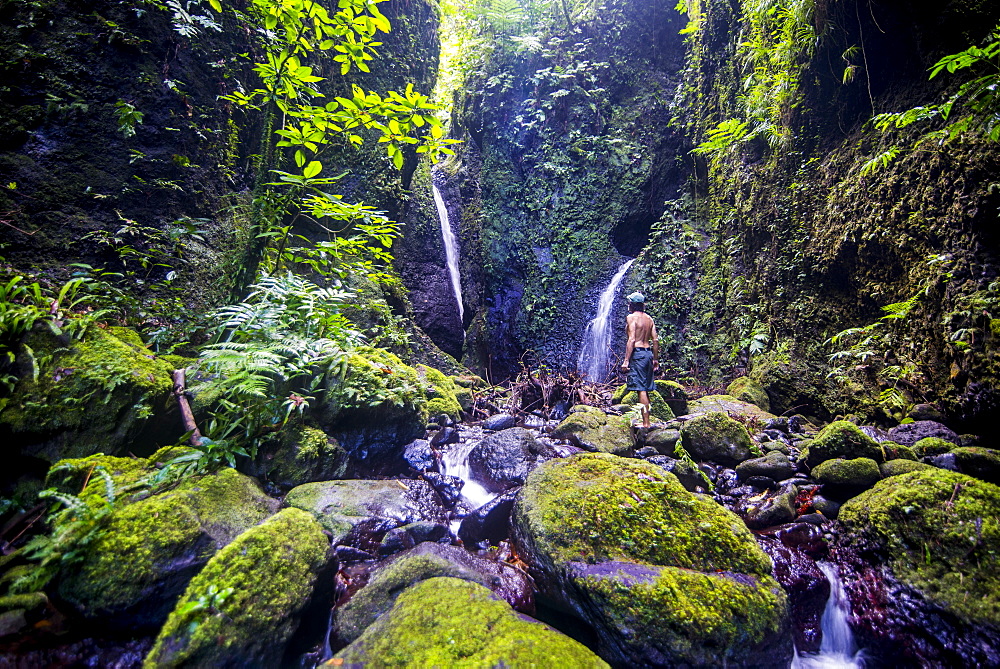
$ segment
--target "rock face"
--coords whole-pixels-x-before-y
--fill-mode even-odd
[[[886,592],[873,591],[873,585],[883,580],[867,576],[847,583],[863,643],[877,649],[881,658],[908,657],[920,664],[994,665],[999,660],[997,640],[1000,636],[1000,521],[1000,487],[958,473],[937,469],[923,469],[889,478],[844,504],[839,514],[851,544],[865,548],[862,556],[872,565],[884,564],[898,585]]]
[[[482,439],[471,451],[468,458],[470,470],[473,478],[491,492],[498,493],[523,483],[528,474],[535,466],[540,456],[553,456],[550,450],[537,441],[529,430],[514,427],[497,432]]]
[[[329,543],[318,522],[308,513],[291,508],[283,510],[263,524],[248,530],[216,555],[191,582],[161,631],[143,666],[147,668],[190,666],[230,666],[265,667],[278,665],[286,644],[296,629],[301,611],[309,601],[318,576],[330,558]]]
[[[626,417],[608,415],[599,408],[582,405],[573,406],[570,414],[556,428],[552,434],[556,437],[569,439],[585,450],[597,451],[619,455],[631,455],[634,445],[630,426]]]
[[[517,610],[531,614],[534,610],[534,600],[530,581],[524,573],[509,564],[477,556],[461,548],[433,543],[424,543],[381,564],[370,577],[367,584],[346,603],[336,609],[333,630],[341,642],[353,642],[377,619],[392,608],[398,596],[412,585],[429,578],[448,577],[477,583],[491,590]]]
[[[390,530],[420,521],[446,524],[447,518],[441,498],[427,482],[420,480],[344,480],[311,483],[293,488],[284,499],[286,504],[312,513],[326,530],[332,533],[334,544],[352,545],[365,550],[375,550],[383,535]]]
[[[616,666],[703,665],[733,662],[763,666],[787,666],[792,651],[787,631],[785,594],[771,576],[771,563],[742,522],[733,514],[705,498],[688,493],[673,476],[652,465],[607,454],[583,454],[544,463],[530,475],[515,506],[513,537],[519,555],[527,562],[541,592],[562,610],[571,612],[596,630],[600,655]]]
[[[348,666],[448,666],[519,667],[524,666],[605,667],[609,666],[581,644],[541,623],[514,612],[508,604],[479,584],[455,578],[437,577],[421,581],[400,594],[391,609],[380,617],[356,640],[334,656]]]
[[[132,629],[153,629],[162,624],[177,598],[191,579],[217,551],[228,544],[246,529],[259,523],[276,511],[277,502],[264,494],[255,481],[229,468],[217,474],[188,479],[173,489],[130,504],[114,511],[107,527],[87,549],[87,555],[79,568],[64,576],[59,583],[59,595],[88,618],[100,620],[103,626]]]
[[[728,466],[734,466],[752,457],[751,438],[745,427],[725,414],[716,411],[695,417],[684,423],[681,432],[682,445],[697,460],[705,460]]]

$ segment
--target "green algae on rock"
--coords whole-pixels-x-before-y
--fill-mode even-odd
[[[750,435],[744,426],[724,413],[718,412],[710,412],[693,418],[685,422],[681,429],[681,440],[684,447],[696,460],[707,460],[728,466],[734,466],[754,455],[760,455],[759,451],[755,453]]]
[[[605,662],[580,643],[541,623],[518,614],[486,588],[474,582],[446,577],[434,577],[422,581],[408,588],[398,596],[391,610],[381,616],[356,640],[335,656],[349,666],[414,667],[550,667],[609,667]]]
[[[860,458],[846,459],[838,458],[827,460],[816,466],[811,473],[819,482],[833,486],[838,486],[856,488],[872,486],[881,479],[879,464],[870,458]]]
[[[444,414],[457,421],[461,416],[462,407],[456,395],[458,388],[453,379],[440,371],[429,366],[420,364],[416,366],[418,374],[426,384],[428,401],[427,408],[430,417],[435,417]]]
[[[968,624],[1000,630],[1000,487],[956,472],[933,468],[898,475],[883,481],[842,505],[839,518],[849,533],[867,542],[889,565],[895,577],[904,584],[919,590],[929,602],[946,610]]]
[[[827,460],[838,458],[852,459],[857,458],[869,458],[878,463],[884,462],[885,457],[879,445],[870,437],[862,432],[854,423],[844,420],[833,422],[822,429],[810,443],[808,447],[808,453],[804,453],[804,459],[809,467],[814,467]]]
[[[137,337],[126,336],[131,331],[118,327],[118,337],[106,329],[91,327],[83,340],[67,344],[50,331],[38,329],[27,335],[17,351],[18,367],[32,370],[22,375],[0,416],[0,422],[19,442],[23,454],[54,462],[62,458],[82,457],[98,452],[118,455],[135,448],[134,442],[155,414],[162,413],[172,399],[172,366],[154,357],[148,349],[134,342]],[[179,421],[169,433],[180,433]]]
[[[665,422],[675,419],[675,414],[670,405],[662,394],[658,391],[650,391],[648,395],[650,402],[650,407],[651,419],[655,422]],[[615,392],[612,397],[612,403],[616,404],[635,405],[639,403],[638,391],[627,391],[624,383]]]
[[[187,479],[173,489],[132,503],[113,512],[107,526],[86,549],[86,556],[79,568],[61,576],[58,588],[60,597],[75,606],[83,615],[117,627],[148,629],[162,624],[177,597],[189,581],[216,551],[229,543],[244,530],[262,521],[277,510],[277,502],[264,494],[254,480],[231,469],[225,469],[216,474]]]
[[[513,538],[519,554],[531,567],[531,573],[546,594],[599,630],[602,656],[620,664],[698,664],[705,659],[698,647],[711,648],[717,659],[755,657],[765,664],[772,663],[756,653],[790,655],[790,648],[775,640],[786,631],[786,603],[784,593],[771,576],[771,563],[741,519],[707,498],[687,492],[674,476],[649,463],[602,454],[581,454],[541,464],[529,477],[516,502],[513,517]],[[685,607],[704,609],[697,614],[708,637],[685,636],[676,627],[656,627],[654,619],[681,621],[690,614]],[[669,592],[683,590],[691,572],[711,574],[728,582],[691,580],[694,595],[685,598]],[[726,593],[747,604],[735,618],[714,598]],[[585,606],[572,592],[584,587],[587,598],[600,598],[602,607]],[[648,626],[648,636],[628,632],[638,623]]]
[[[924,457],[937,455],[947,453],[956,448],[956,444],[944,439],[937,437],[926,437],[917,441],[913,444],[912,449],[918,457]]]
[[[626,417],[609,415],[599,408],[585,405],[577,405],[572,408],[570,414],[553,430],[553,436],[572,440],[585,449],[619,455],[631,455],[634,445],[631,427]]]
[[[759,382],[749,377],[744,376],[736,379],[729,384],[726,389],[726,394],[734,397],[739,400],[753,404],[765,411],[770,412],[770,401],[767,393]]]
[[[310,599],[318,575],[330,558],[329,542],[318,523],[309,513],[288,507],[259,525],[246,530],[213,557],[190,583],[160,632],[144,663],[143,667],[214,666],[278,666],[287,642],[297,627],[299,615]]]
[[[882,478],[887,478],[919,470],[935,468],[931,465],[910,459],[897,458],[897,459],[888,460],[879,466],[879,470]]]

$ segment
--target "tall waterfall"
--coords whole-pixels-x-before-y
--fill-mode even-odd
[[[791,665],[791,669],[858,669],[864,666],[862,652],[858,651],[848,621],[850,612],[849,604],[844,587],[835,564],[821,561],[816,563],[818,568],[824,573],[830,584],[830,594],[821,619],[822,640],[819,653],[796,655]]]
[[[611,341],[609,321],[614,301],[620,285],[635,259],[630,259],[620,267],[600,296],[596,314],[586,327],[577,366],[579,371],[584,372],[589,380],[596,382],[603,381],[607,375],[607,367],[610,356],[609,352]]]
[[[450,223],[447,208],[442,196],[436,185],[432,184],[433,195],[439,217],[443,241],[445,248],[447,265],[454,294],[457,302],[460,321],[464,321],[464,311],[458,261],[458,243]]]

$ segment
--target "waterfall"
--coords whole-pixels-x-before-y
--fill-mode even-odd
[[[579,371],[584,372],[589,380],[596,382],[604,380],[607,374],[607,369],[611,339],[609,327],[609,320],[616,295],[620,285],[635,259],[630,259],[621,266],[612,278],[609,284],[601,294],[598,302],[596,314],[585,328],[582,346],[577,365]]]
[[[460,321],[464,322],[464,309],[461,288],[458,260],[458,243],[450,223],[447,208],[442,196],[436,185],[432,184],[432,191],[439,218],[446,255],[446,259],[451,283],[458,307]]]
[[[497,497],[472,479],[468,459],[469,455],[474,447],[478,444],[478,440],[454,444],[442,454],[442,473],[447,475],[456,476],[464,481],[461,494],[473,509],[478,508]]]
[[[821,620],[822,641],[819,653],[796,655],[791,664],[790,669],[858,669],[864,666],[862,652],[858,651],[848,622],[850,611],[849,604],[844,587],[835,564],[821,561],[816,563],[818,568],[824,573],[830,584],[830,593]]]

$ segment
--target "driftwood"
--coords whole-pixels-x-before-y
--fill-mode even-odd
[[[201,442],[202,436],[197,426],[186,392],[186,370],[182,368],[174,371],[172,376],[174,383],[173,393],[177,398],[180,409],[182,422],[185,432],[190,432],[189,443],[194,446],[198,446]]]

